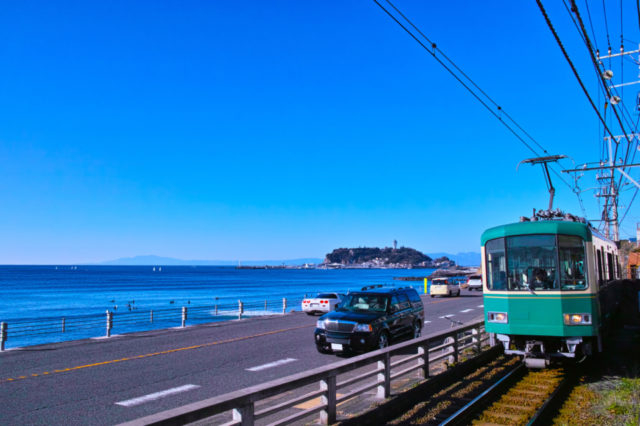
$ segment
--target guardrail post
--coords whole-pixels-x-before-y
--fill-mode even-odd
[[[0,351],[4,351],[5,349],[5,343],[7,339],[7,329],[8,327],[6,322],[1,322],[0,325]]]
[[[283,298],[283,316],[286,312],[287,304],[287,299],[285,298]]]
[[[111,335],[111,331],[113,327],[113,313],[108,310],[106,312],[106,337],[110,337]]]
[[[422,378],[427,379],[430,374],[429,370],[430,366],[429,355],[429,346],[430,342],[428,339],[424,344],[424,346],[418,346],[418,354],[423,355],[420,359],[420,363],[422,370]]]
[[[390,353],[386,352],[384,355],[384,359],[378,362],[378,371],[380,371],[377,376],[377,380],[379,384],[377,388],[377,399],[387,399],[390,395],[390,383],[391,379],[390,377],[391,373],[390,360]]]
[[[153,323],[154,318],[153,314],[153,310],[150,310],[150,323]]]
[[[454,343],[454,338],[450,336],[445,338],[444,343],[448,345],[444,350],[445,353],[452,354],[454,351],[453,345]],[[453,355],[451,355],[447,357],[447,361],[450,365],[451,364],[455,361]]]
[[[187,307],[182,307],[182,319],[181,326],[182,328],[186,327],[187,313]]]
[[[481,352],[481,331],[479,327],[478,328],[474,328],[471,330],[474,337],[472,338],[472,342],[476,344],[476,350],[478,354]]]
[[[238,311],[238,319],[242,319],[242,314],[244,313],[244,309],[243,302],[239,300],[238,303],[239,304]]]
[[[62,322],[61,326],[62,330],[62,333],[65,333],[66,329],[66,322],[65,317],[62,317]]]
[[[459,360],[459,337],[457,331],[454,335],[453,340],[454,338],[454,362],[457,364]]]
[[[336,383],[336,375],[331,375],[325,380],[321,380],[320,387],[324,392],[321,399],[323,404],[326,404],[326,408],[320,412],[320,420],[321,424],[332,424],[336,422],[336,402],[337,397],[336,392],[337,388]]]
[[[267,312],[267,308],[268,304],[267,300],[265,300],[264,305],[265,314]]]
[[[254,402],[250,402],[244,405],[237,409],[234,408],[232,412],[234,422],[239,422],[243,426],[254,426]]]

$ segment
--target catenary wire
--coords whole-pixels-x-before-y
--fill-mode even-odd
[[[594,43],[596,43],[595,40],[596,40],[595,33],[591,16],[590,11],[588,5],[588,0],[585,0],[585,4],[589,21],[592,34],[594,41]],[[597,43],[596,45],[596,49],[598,49]],[[566,8],[566,4],[565,2],[565,6]]]
[[[577,6],[575,0],[571,0],[572,5],[572,9],[576,15],[582,31],[586,38],[589,52],[592,62],[597,65],[597,61],[594,55],[592,47]],[[632,145],[632,141],[627,133],[615,108],[613,109],[623,134],[627,142],[627,150],[623,164],[626,166],[630,149]],[[617,189],[620,187],[622,180],[622,173],[616,188],[612,178],[612,189]],[[600,73],[598,73],[599,80],[600,80],[607,91],[608,96],[609,92],[606,86],[604,79]],[[616,144],[616,150],[613,159],[617,158],[617,151],[619,144]],[[612,140],[616,139],[611,134]]]
[[[519,140],[532,152],[537,156],[541,155],[529,144],[508,124],[467,84],[448,66],[434,53],[437,48],[434,42],[430,42],[434,50],[433,52],[414,34],[402,23],[386,8],[377,0],[373,0],[379,7],[409,35],[443,67],[469,92],[497,119]],[[552,171],[564,184],[573,190],[573,187],[554,169],[551,166]],[[418,30],[417,31],[429,42],[428,38]],[[490,101],[496,105],[494,101],[482,92]],[[396,10],[399,10],[387,0],[386,1]],[[461,72],[469,81],[473,81],[464,74]],[[498,105],[498,110],[502,112],[502,110]],[[401,16],[403,15],[398,11]],[[408,19],[407,22],[411,23]],[[455,68],[460,69],[456,66]]]
[[[602,4],[603,6],[603,13],[605,25],[607,40],[608,48],[609,52],[611,50],[611,46],[609,32],[607,17],[606,10],[605,0],[603,0]]]
[[[409,25],[415,29],[417,33],[425,39],[436,50],[463,76],[483,95],[505,116],[535,144],[545,153],[548,154],[548,151],[540,144],[524,129],[495,101],[481,88],[476,84],[474,80],[470,77],[459,67],[432,41],[406,16],[389,0],[385,0]]]
[[[607,125],[606,122],[600,113],[597,107],[593,101],[584,84],[578,72],[565,49],[556,31],[547,14],[545,9],[540,0],[536,0],[537,3],[544,17],[546,22],[552,33],[563,54],[574,74],[579,84],[586,96],[589,102],[601,121],[607,133],[613,138],[613,134]]]

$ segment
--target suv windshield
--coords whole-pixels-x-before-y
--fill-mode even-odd
[[[343,311],[357,311],[380,312],[386,312],[389,301],[388,297],[383,295],[367,294],[348,294],[341,304],[338,310]]]

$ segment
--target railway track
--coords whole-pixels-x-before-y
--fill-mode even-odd
[[[459,410],[441,423],[448,425],[466,424],[483,425],[526,425],[549,424],[560,406],[575,383],[575,370],[568,368],[560,368],[537,370],[528,370],[524,364],[520,364],[495,384],[472,400]]]
[[[399,417],[385,422],[391,425],[441,424],[463,408],[479,394],[485,392],[497,382],[502,382],[505,376],[517,369],[520,362],[515,358],[510,358],[500,355],[499,357],[477,368],[472,372],[464,376],[442,383],[442,387],[426,399],[418,403]]]
[[[392,425],[436,424],[441,425],[522,425],[549,424],[575,383],[576,375],[573,369],[565,368],[530,370],[517,358],[506,358],[502,356],[455,381],[427,399],[417,404],[400,417],[387,422]]]

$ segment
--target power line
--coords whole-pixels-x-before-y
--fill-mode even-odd
[[[592,34],[592,35],[594,39],[594,44],[596,38],[592,20],[591,17],[590,11],[588,5],[588,0],[585,0],[585,4],[589,21]],[[596,45],[596,49],[598,49],[597,44]],[[565,6],[566,8],[566,4],[565,2]],[[640,3],[640,0],[636,0],[639,1]]]
[[[582,32],[586,40],[588,50],[593,63],[597,67],[598,62],[594,54],[593,48],[585,28],[583,22],[576,4],[575,0],[571,0],[572,7],[572,11],[575,13]],[[611,98],[611,94],[606,84],[603,76],[598,71],[598,77],[601,82],[605,88],[607,98]],[[615,107],[612,104],[612,108],[615,115],[619,124],[623,134],[627,135],[621,120]],[[541,3],[537,0],[540,5]]]
[[[575,76],[579,84],[592,107],[598,116],[604,127],[613,139],[613,134],[607,125],[605,120],[603,118],[588,92],[578,72],[565,49],[545,9],[540,0],[536,0],[536,1],[543,16],[556,41]]]
[[[609,52],[611,51],[611,46],[609,34],[608,24],[606,12],[605,0],[603,0],[602,5],[603,3],[603,13],[606,31],[608,48]]]
[[[529,134],[496,102],[481,88],[459,67],[433,42],[406,16],[389,0],[385,0],[407,23],[416,30],[416,32],[431,44],[434,50],[437,50],[443,57],[483,95],[500,111],[521,131],[546,154],[549,154],[547,150],[540,144]]]
[[[511,122],[546,153],[548,152],[534,139],[514,120],[489,96],[468,76],[450,59],[416,26],[396,7],[389,0],[385,0],[396,12],[400,16],[422,37],[430,44],[430,48],[422,41],[393,14],[377,0],[373,0],[379,7],[409,35],[441,65],[468,91],[497,119],[519,140],[532,152],[537,156],[541,156],[531,145],[508,124],[502,119],[501,114],[506,116]],[[475,87],[489,102],[496,106],[497,112],[482,99],[470,86],[470,85]],[[555,170],[552,169],[553,173],[566,185],[573,190],[572,186]],[[451,64],[451,67],[447,66],[436,54],[437,51]],[[469,84],[465,83],[460,76],[451,69],[454,68],[469,81]]]
[[[530,150],[535,154],[539,155],[533,147],[532,147],[506,123],[502,119],[499,115],[466,84],[460,77],[439,58],[434,53],[391,13],[382,5],[377,0],[373,0],[380,8],[404,30],[426,51],[441,65],[468,91],[496,118]],[[436,47],[432,42],[432,49]]]

